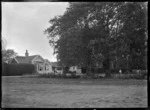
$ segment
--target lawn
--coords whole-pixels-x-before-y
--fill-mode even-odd
[[[143,80],[123,79],[125,80],[117,79],[63,79],[49,78],[29,77],[2,77],[2,107],[13,108],[20,108],[18,107],[25,108],[69,108],[87,108],[92,107],[92,108],[96,107],[96,108],[121,107],[126,107],[124,108],[131,107],[147,107],[147,80]]]

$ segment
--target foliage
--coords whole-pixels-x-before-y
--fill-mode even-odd
[[[112,2],[89,2],[73,3],[71,2],[65,13],[61,16],[56,16],[48,22],[52,25],[44,31],[46,35],[47,33],[49,40],[50,44],[54,47],[54,54],[57,54],[57,57],[60,62],[61,63],[66,66],[80,65],[87,68],[87,72],[89,72],[89,68],[95,67],[99,67],[102,62],[103,66],[106,71],[108,77],[110,72],[111,67],[110,64],[115,62],[115,69],[124,69],[129,70],[129,66],[131,69],[134,62],[135,64],[134,58],[139,55],[141,60],[138,62],[143,64],[143,59],[145,55],[147,37],[146,12],[145,14],[146,9],[144,3]]]
[[[6,49],[8,50],[2,50],[2,60],[3,62],[7,62],[12,58],[14,58],[17,54],[14,50],[10,49]]]
[[[111,76],[114,78],[123,79],[144,79],[145,77],[145,75],[143,74],[116,74]]]
[[[124,24],[121,30],[120,31],[121,36],[118,38],[124,37],[121,39],[125,39],[123,41],[126,46],[125,48],[119,48],[122,49],[118,52],[121,53],[126,59],[128,55],[130,58],[131,56],[132,63],[128,66],[132,66],[132,68],[135,68],[136,65],[137,68],[141,68],[139,67],[140,65],[138,64],[144,64],[143,60],[146,55],[146,51],[145,51],[147,47],[146,48],[147,36],[147,26],[146,15],[143,5],[142,7],[142,2],[141,4],[137,3],[126,3],[126,4],[122,6],[119,10],[120,10],[120,15],[118,16],[122,17],[122,23]],[[139,63],[137,63],[137,60],[140,59]],[[133,63],[136,64],[133,67]],[[126,50],[127,48],[127,51],[123,51]]]

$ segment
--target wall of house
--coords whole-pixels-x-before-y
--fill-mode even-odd
[[[32,63],[36,65],[36,69],[37,73],[42,74],[49,74],[53,72],[52,70],[52,66],[47,62],[44,60],[39,56],[35,58],[32,62]]]
[[[71,66],[69,69],[69,71],[73,72],[76,71],[76,73],[82,73],[81,68],[80,68],[77,66]]]
[[[69,71],[73,72],[77,70],[77,66],[71,66],[69,69]]]
[[[37,67],[37,72],[40,74],[52,74],[53,72],[52,68],[50,64],[41,63],[40,65],[38,62]]]
[[[63,73],[63,69],[60,67],[54,67],[53,65],[52,70],[53,72],[51,73],[54,73],[56,75],[62,75]]]
[[[44,73],[47,74],[52,74],[53,72],[52,67],[49,63],[45,63],[44,66]]]
[[[10,64],[17,64],[17,61],[14,59],[13,58],[11,62],[10,60]]]
[[[56,76],[57,74],[61,74],[62,76],[63,72],[63,69],[60,67],[55,67],[54,70],[55,68],[55,72]]]
[[[39,62],[40,62],[44,63],[45,61],[39,56],[35,57],[32,61],[32,64]]]
[[[44,73],[44,63],[38,63],[40,62],[36,63],[36,67],[37,73],[42,74]]]
[[[77,73],[82,73],[82,70],[81,69],[77,69],[76,72]]]

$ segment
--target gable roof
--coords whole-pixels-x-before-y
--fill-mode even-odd
[[[18,63],[18,62],[15,58],[11,58],[8,62],[9,64],[12,63]]]
[[[61,66],[59,62],[51,62],[53,68],[54,67],[60,67]]]
[[[18,62],[19,63],[31,63],[32,60],[37,56],[39,55],[34,55],[32,56],[25,57],[23,56],[16,56],[15,58]]]
[[[57,62],[51,62],[51,63],[53,67],[57,67]]]
[[[53,64],[47,59],[43,59],[46,61],[44,62],[48,62],[51,66]]]

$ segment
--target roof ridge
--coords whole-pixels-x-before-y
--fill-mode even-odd
[[[29,55],[32,56],[39,56],[37,55]]]
[[[24,56],[15,56],[18,57],[26,57]]]

